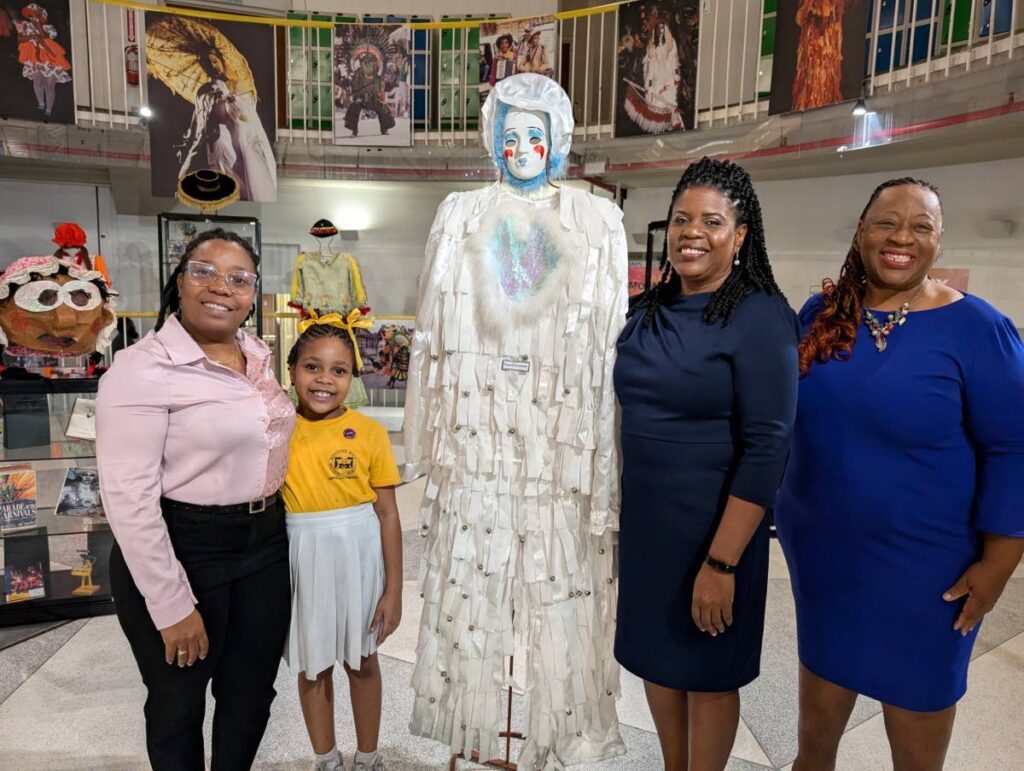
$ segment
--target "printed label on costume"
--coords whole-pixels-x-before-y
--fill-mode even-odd
[[[514,360],[508,359],[503,359],[501,363],[501,369],[504,371],[508,371],[526,373],[530,371],[531,365],[529,361]]]
[[[330,470],[334,478],[339,479],[350,479],[356,477],[356,461],[355,454],[349,450],[339,450],[333,454],[330,460]]]

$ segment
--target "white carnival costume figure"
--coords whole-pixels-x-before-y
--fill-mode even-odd
[[[554,80],[535,74],[520,74],[498,82],[482,108],[483,140],[501,174],[501,181],[482,190],[451,194],[440,206],[427,243],[411,357],[405,417],[406,479],[430,473],[420,517],[425,546],[420,575],[424,601],[413,684],[416,693],[411,731],[447,743],[457,752],[478,750],[482,758],[497,756],[507,662],[517,636],[528,654],[525,663],[517,659],[515,677],[525,688],[527,721],[519,768],[551,769],[623,755],[615,708],[620,676],[612,653],[615,601],[613,535],[619,524],[619,475],[612,369],[627,302],[627,251],[621,210],[609,200],[549,182],[565,170],[574,125],[569,98]]]

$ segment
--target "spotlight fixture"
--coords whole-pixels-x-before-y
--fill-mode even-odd
[[[861,98],[856,101],[856,102],[851,111],[851,115],[858,117],[866,115],[868,111],[865,99]]]
[[[148,105],[144,105],[139,108],[139,113],[140,117],[147,119],[151,118],[153,114],[152,110]]]

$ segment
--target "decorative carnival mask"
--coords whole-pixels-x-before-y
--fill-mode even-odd
[[[0,277],[0,345],[29,351],[68,356],[85,355],[107,346],[115,330],[115,309],[117,293],[108,287],[102,274],[53,257],[24,257],[11,264]]]
[[[560,85],[550,78],[536,73],[521,73],[500,81],[491,90],[481,110],[482,134],[484,144],[504,182],[523,192],[533,191],[564,175],[568,159],[574,125],[570,100]]]

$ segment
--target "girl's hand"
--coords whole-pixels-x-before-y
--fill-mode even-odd
[[[693,620],[700,631],[709,633],[713,637],[725,631],[732,623],[732,611],[735,588],[735,577],[715,570],[706,564],[702,564],[695,581],[691,611]]]
[[[385,590],[376,608],[370,628],[371,632],[377,631],[377,645],[381,645],[397,628],[401,619],[401,591]]]

